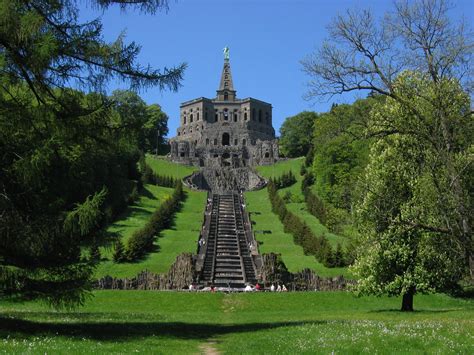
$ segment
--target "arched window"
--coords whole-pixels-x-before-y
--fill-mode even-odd
[[[237,122],[238,116],[237,117],[237,112],[234,112],[233,117],[234,115],[234,122]]]
[[[214,139],[214,145],[217,145],[217,139]]]
[[[186,124],[187,120],[186,121],[186,116],[184,116],[183,119],[183,124]]]
[[[228,110],[226,107],[224,110],[224,120],[228,120],[229,112],[228,114]]]
[[[199,112],[197,112],[196,116],[196,120],[199,120],[200,114],[199,116]]]
[[[262,120],[262,110],[259,110],[258,116],[258,120],[261,124]]]
[[[237,146],[238,144],[238,139],[234,139],[234,145]]]
[[[219,121],[218,120],[218,113],[215,113],[215,122]]]
[[[247,116],[247,112],[245,112],[244,115],[244,119],[245,121],[249,118]]]
[[[193,114],[191,114],[190,117],[190,123],[194,122],[193,121]]]
[[[222,138],[222,146],[229,146],[230,144],[230,137],[229,133],[223,133]]]
[[[242,144],[244,147],[246,144],[246,139],[243,139]]]
[[[209,138],[206,138],[206,145],[209,145]]]

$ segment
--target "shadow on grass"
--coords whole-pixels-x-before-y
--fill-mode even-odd
[[[15,335],[21,334],[25,336],[29,336],[33,335],[38,336],[66,336],[80,339],[85,338],[104,341],[117,341],[150,336],[163,336],[184,339],[206,339],[216,336],[235,333],[250,332],[272,329],[283,327],[292,327],[306,325],[325,324],[328,322],[322,321],[294,322],[252,323],[227,325],[219,324],[205,324],[178,322],[93,322],[59,323],[35,321],[20,319],[10,318],[3,316],[0,319],[0,333],[5,332],[8,334],[15,333]],[[24,316],[29,313],[18,313],[19,316]],[[91,318],[95,314],[86,314]],[[9,313],[10,317],[15,315],[15,313]],[[42,313],[33,313],[37,316]],[[68,314],[62,314],[63,316],[68,317]],[[51,314],[45,313],[46,316]]]
[[[386,309],[372,310],[367,312],[370,313],[387,313],[394,314],[392,313],[405,314],[403,315],[410,314],[434,314],[447,313],[457,311],[459,311],[459,309],[439,309],[435,310],[425,309],[416,309],[416,307],[413,311],[409,312],[404,312],[399,309]]]

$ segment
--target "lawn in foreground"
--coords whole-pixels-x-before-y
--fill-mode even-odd
[[[190,293],[142,291],[97,291],[84,307],[74,312],[56,312],[39,303],[2,301],[0,305],[0,350],[9,353],[126,353],[136,351],[150,353],[199,353],[205,347],[211,347],[226,353],[329,353],[333,352],[430,353],[474,353],[474,300],[453,299],[443,295],[415,296],[415,313],[402,313],[397,311],[400,305],[400,298],[376,297],[355,298],[352,294],[343,292],[261,293],[254,294]]]

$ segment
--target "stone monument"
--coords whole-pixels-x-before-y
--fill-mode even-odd
[[[225,191],[254,188],[261,183],[261,179],[249,168],[258,165],[273,164],[278,158],[278,144],[272,124],[272,107],[269,103],[249,97],[244,99],[237,98],[233,83],[230,62],[230,50],[226,46],[223,51],[224,59],[220,82],[216,97],[212,99],[202,97],[184,102],[180,105],[180,125],[177,131],[177,136],[170,140],[170,157],[175,162],[202,167],[201,174],[193,177],[191,181],[199,187],[212,190]],[[218,182],[213,180],[227,180]]]

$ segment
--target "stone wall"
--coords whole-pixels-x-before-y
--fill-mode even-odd
[[[189,186],[202,190],[209,190],[214,192],[212,193],[221,193],[234,192],[242,190],[246,191],[251,190],[258,189],[265,186],[265,182],[257,173],[250,169],[246,168],[204,168],[201,171],[190,176],[187,182]]]
[[[269,253],[269,254],[262,254],[262,266],[259,271],[259,278],[266,287],[270,286],[272,284],[284,284],[288,290],[301,291],[329,291],[346,290],[356,283],[354,280],[348,280],[341,276],[330,278],[324,278],[319,276],[313,271],[309,269],[305,269],[300,272],[294,273],[290,273],[287,269],[281,258],[280,254]]]
[[[93,286],[97,289],[109,289],[132,290],[177,290],[187,288],[193,281],[195,275],[193,259],[193,255],[189,253],[185,253],[177,256],[175,263],[171,267],[168,273],[162,274],[156,274],[146,270],[131,278],[114,278],[110,276],[106,276],[96,281]]]

